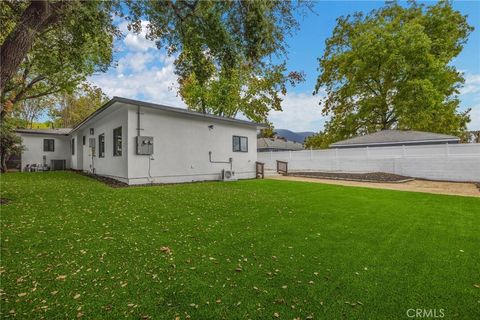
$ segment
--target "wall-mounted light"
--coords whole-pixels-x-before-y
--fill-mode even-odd
[[[214,125],[210,125],[208,126],[209,130],[213,130],[214,129]]]

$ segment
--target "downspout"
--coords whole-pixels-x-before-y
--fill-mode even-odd
[[[138,106],[137,109],[137,137],[141,136],[140,135],[140,119],[141,115],[140,110],[140,106]]]
[[[140,106],[137,106],[137,138],[136,143],[138,143],[138,137],[140,137],[141,125],[141,117]],[[148,179],[150,183],[154,183],[153,182],[151,174],[151,161],[154,160],[153,155],[148,155]],[[137,146],[136,147],[137,149]]]

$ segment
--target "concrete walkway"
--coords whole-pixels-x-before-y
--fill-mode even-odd
[[[268,179],[293,181],[298,181],[349,186],[356,186],[369,188],[384,189],[407,191],[419,192],[450,195],[467,196],[480,197],[480,191],[475,184],[471,183],[443,182],[438,181],[416,180],[403,183],[382,183],[362,182],[338,180],[322,179],[299,177],[290,176],[273,175],[265,177]]]

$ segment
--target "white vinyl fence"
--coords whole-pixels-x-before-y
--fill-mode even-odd
[[[480,181],[480,144],[452,144],[413,146],[373,147],[337,149],[276,152],[258,152],[258,162],[265,162],[265,170],[276,170],[276,160],[288,162],[288,171],[320,171],[343,172],[385,172],[414,177],[436,180],[461,181]]]

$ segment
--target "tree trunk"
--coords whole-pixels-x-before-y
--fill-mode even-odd
[[[20,20],[9,34],[3,43],[0,48],[0,58],[1,62],[0,79],[0,91],[2,93],[8,81],[14,76],[23,60],[26,56],[34,42],[36,35],[47,27],[58,22],[61,16],[61,9],[65,6],[68,1],[64,2],[63,1],[51,3],[47,0],[37,0],[31,2],[22,14]]]
[[[7,171],[7,167],[6,163],[7,159],[7,155],[6,154],[2,152],[0,155],[1,159],[0,167],[0,171],[1,173],[5,173]]]

